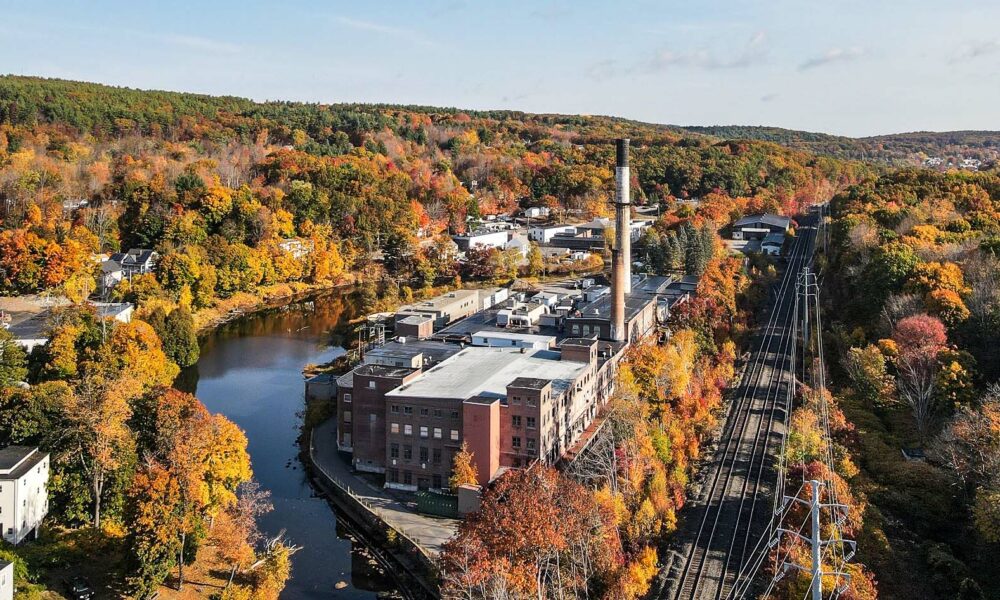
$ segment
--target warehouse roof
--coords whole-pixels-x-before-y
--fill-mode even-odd
[[[559,352],[548,350],[531,350],[524,352],[515,348],[468,347],[419,376],[414,380],[386,394],[390,396],[466,399],[478,396],[505,398],[507,385],[521,377],[551,380],[554,389],[565,389],[589,367],[586,363],[561,361]]]

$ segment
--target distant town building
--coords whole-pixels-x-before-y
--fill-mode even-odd
[[[458,290],[437,297],[401,307],[396,314],[395,321],[398,322],[413,315],[430,317],[433,321],[435,330],[457,320],[468,316],[480,310],[479,295],[479,290]]]
[[[110,258],[101,263],[101,274],[99,282],[99,291],[102,295],[106,295],[123,280],[128,279],[134,276],[154,272],[159,256],[157,252],[147,249],[131,249],[127,252],[111,254]]]
[[[465,252],[473,248],[484,247],[504,249],[510,237],[507,231],[503,230],[498,231],[484,230],[481,230],[465,234],[452,236],[452,239],[455,243],[460,251]]]
[[[553,237],[561,233],[575,233],[575,225],[562,224],[556,225],[532,226],[529,230],[529,238],[533,241],[546,244],[552,241]]]
[[[285,239],[278,242],[278,247],[283,251],[289,254],[297,260],[301,260],[308,256],[314,249],[314,244],[312,240],[296,238]]]
[[[771,214],[760,214],[743,217],[732,224],[732,239],[763,239],[768,233],[787,233],[790,228],[791,220],[787,217]]]
[[[49,475],[49,455],[40,451],[36,448],[23,446],[9,446],[0,450],[0,529],[3,539],[12,544],[18,544],[28,536],[37,537],[39,527],[48,510],[47,486]]]

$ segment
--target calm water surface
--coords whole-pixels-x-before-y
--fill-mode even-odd
[[[305,364],[326,362],[345,352],[338,342],[349,320],[357,315],[357,304],[350,295],[335,293],[279,309],[247,316],[217,329],[202,340],[201,358],[196,365],[183,372],[176,386],[197,395],[212,412],[222,413],[243,429],[247,435],[254,473],[261,486],[271,491],[274,510],[260,520],[261,529],[272,536],[285,529],[287,539],[303,548],[292,557],[293,573],[281,598],[291,600],[322,598],[366,599],[393,590],[391,580],[371,566],[365,556],[338,527],[335,513],[326,501],[315,497],[298,459],[297,437],[301,423],[304,387],[301,372]],[[344,589],[334,589],[340,581],[350,584]]]

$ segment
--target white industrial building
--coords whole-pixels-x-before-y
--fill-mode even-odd
[[[560,224],[559,225],[539,226],[534,226],[529,229],[529,235],[530,239],[536,242],[546,244],[550,242],[557,234],[564,233],[574,234],[576,230],[576,225]]]
[[[17,446],[9,446],[0,450],[0,529],[4,540],[12,544],[18,544],[28,536],[37,537],[38,529],[48,510],[47,484],[49,476],[49,455],[33,447]]]

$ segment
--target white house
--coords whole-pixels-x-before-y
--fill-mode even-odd
[[[118,303],[92,302],[91,304],[96,308],[99,319],[112,318],[117,321],[124,323],[130,323],[134,310],[134,305],[130,303]]]
[[[5,541],[16,545],[30,535],[37,537],[39,527],[48,510],[47,484],[49,476],[49,467],[50,457],[36,448],[23,446],[9,446],[0,450],[0,530]]]
[[[14,591],[14,576],[13,563],[0,560],[0,600],[12,600]]]
[[[529,218],[541,218],[548,217],[550,213],[550,209],[547,207],[530,207],[524,210],[524,215]]]

